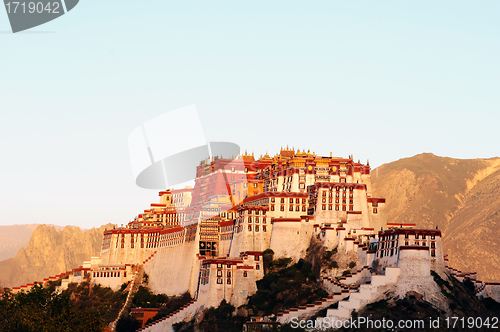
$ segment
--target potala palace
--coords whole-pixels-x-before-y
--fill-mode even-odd
[[[175,295],[188,291],[194,299],[189,305],[166,317],[145,327],[144,331],[172,331],[172,324],[189,318],[205,308],[218,306],[223,299],[236,307],[246,303],[248,297],[257,291],[256,281],[264,277],[263,252],[271,248],[275,259],[289,257],[295,262],[304,257],[312,240],[320,240],[327,251],[337,248],[338,252],[353,257],[357,264],[352,274],[341,277],[334,268],[322,272],[321,282],[330,297],[303,307],[293,308],[276,314],[277,321],[283,323],[290,322],[293,317],[306,318],[338,301],[338,309],[328,309],[327,317],[347,320],[353,310],[359,310],[367,304],[381,299],[387,291],[401,297],[412,291],[419,293],[428,301],[438,306],[443,304],[443,296],[436,287],[430,272],[434,271],[444,278],[450,273],[459,279],[468,278],[475,283],[477,296],[490,297],[500,301],[500,285],[477,281],[474,274],[464,274],[449,267],[441,245],[441,231],[437,229],[420,229],[414,224],[388,224],[385,217],[385,199],[372,196],[369,165],[349,158],[318,156],[314,153],[285,148],[272,158],[267,154],[257,159],[246,153],[230,159],[213,158],[202,161],[197,168],[194,188],[160,191],[159,200],[125,226],[105,231],[100,255],[72,271],[69,279],[63,279],[63,288],[68,282],[80,282],[86,273],[90,274],[91,282],[117,289],[125,282],[133,281],[140,272],[149,275],[149,288],[154,292]]]

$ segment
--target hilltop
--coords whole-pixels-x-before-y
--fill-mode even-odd
[[[424,153],[380,166],[372,171],[373,196],[387,198],[386,213],[388,223],[416,223],[419,227],[432,228],[439,227],[443,232],[443,242],[444,252],[450,256],[450,265],[464,271],[477,271],[479,279],[486,281],[500,281],[500,249],[498,242],[500,235],[500,158],[482,159],[456,159],[436,156],[430,153]]]

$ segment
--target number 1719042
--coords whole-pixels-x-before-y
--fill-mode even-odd
[[[467,317],[469,318],[461,317],[462,318],[456,317],[449,317],[445,319],[446,328],[457,328],[464,329],[468,328],[471,329],[476,328],[480,329],[482,328],[495,329],[499,329],[498,324],[499,320],[498,317],[485,318],[477,317]]]
[[[46,13],[59,14],[60,6],[60,2],[49,2],[45,3],[39,2],[6,2],[6,6],[8,14],[15,13],[23,13],[37,14]]]

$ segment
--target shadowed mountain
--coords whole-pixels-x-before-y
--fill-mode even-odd
[[[98,256],[100,252],[104,228],[110,229],[114,225],[109,225],[82,231],[79,227],[67,226],[59,231],[54,226],[40,225],[35,229],[26,247],[19,249],[15,257],[0,262],[0,282],[3,287],[12,287],[36,281],[41,281],[45,278],[51,276],[67,271],[82,265],[83,261],[88,260],[93,256]]]
[[[416,223],[417,227],[428,228],[439,227],[443,232],[443,244],[445,253],[450,255],[450,266],[466,272],[477,271],[479,279],[486,281],[500,281],[500,158],[482,159],[456,159],[436,156],[432,154],[426,153],[382,165],[372,171],[373,197],[385,197],[387,201],[386,213],[388,222],[401,223]]]

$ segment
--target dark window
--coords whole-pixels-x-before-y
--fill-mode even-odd
[[[247,277],[247,271],[244,271],[243,276],[246,277]]]

